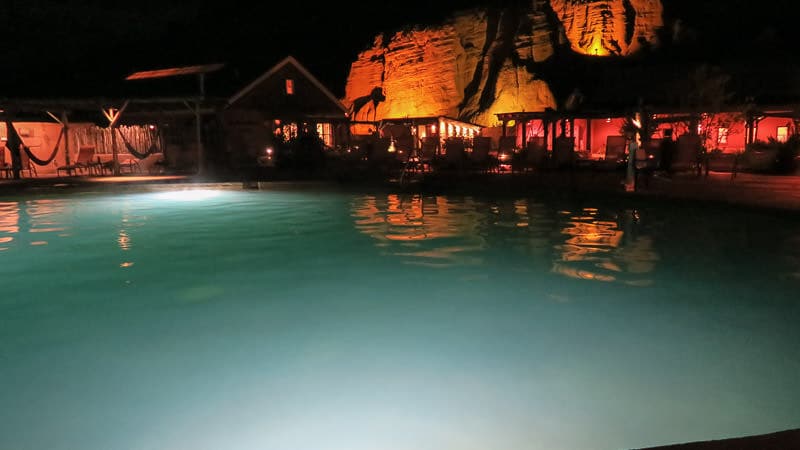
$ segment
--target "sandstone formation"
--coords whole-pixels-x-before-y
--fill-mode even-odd
[[[645,43],[656,44],[656,32],[662,25],[662,6],[659,0],[550,0],[550,4],[560,20],[572,50],[584,54],[601,56],[616,55],[627,55],[636,51]]]
[[[376,37],[371,48],[361,53],[351,67],[343,101],[351,110],[352,118],[357,121],[375,121],[384,118],[417,117],[443,115],[487,126],[496,125],[496,112],[535,111],[559,107],[546,81],[537,77],[536,66],[562,51],[600,56],[633,54],[644,45],[657,45],[656,33],[662,25],[662,6],[659,0],[533,0],[528,8],[480,9],[457,12],[441,25],[414,29]]]

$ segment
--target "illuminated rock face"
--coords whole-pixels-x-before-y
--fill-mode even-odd
[[[567,38],[573,51],[584,54],[601,56],[614,55],[627,55],[639,49],[644,41],[651,44],[656,43],[656,32],[663,25],[661,0],[550,0],[550,4],[561,22]]]
[[[397,33],[390,37],[378,36],[370,49],[361,53],[352,65],[345,90],[344,104],[351,108],[353,120],[374,121],[381,119],[443,115],[487,126],[497,125],[495,113],[517,111],[539,111],[557,106],[547,82],[535,76],[535,67],[560,50],[601,55],[626,55],[636,51],[645,42],[655,44],[655,33],[661,25],[661,0],[553,0],[549,2],[533,1],[529,8],[518,7],[499,10],[472,10],[459,12],[442,25]]]
[[[486,40],[486,21],[484,16],[477,12],[473,14],[460,16],[451,22],[440,27],[396,34],[386,41],[381,37],[376,38],[373,47],[360,54],[358,60],[352,64],[345,92],[345,105],[354,105],[355,119],[364,121],[377,120],[388,117],[416,117],[440,115],[459,117],[459,105],[464,97],[464,89],[472,79],[475,62],[479,59]],[[372,101],[381,94],[386,98],[382,101]]]

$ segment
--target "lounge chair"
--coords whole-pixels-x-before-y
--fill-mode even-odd
[[[74,162],[68,165],[61,166],[57,167],[57,175],[60,175],[60,171],[64,171],[69,175],[71,175],[73,171],[86,173],[95,168],[97,164],[94,159],[95,155],[95,146],[80,146],[79,149],[78,154]]]

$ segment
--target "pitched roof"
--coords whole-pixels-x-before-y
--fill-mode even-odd
[[[282,68],[288,64],[293,66],[306,78],[337,106],[341,109],[344,114],[348,111],[343,104],[315,77],[298,61],[293,56],[288,56],[252,82],[232,96],[228,101],[229,105],[235,103],[253,91],[257,87],[279,72]]]

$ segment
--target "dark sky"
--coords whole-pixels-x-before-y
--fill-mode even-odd
[[[478,5],[497,4],[491,1],[406,0],[402,1],[337,2],[271,1],[258,3],[210,0],[206,1],[142,0],[127,3],[89,0],[5,0],[0,15],[0,97],[29,96],[38,92],[48,95],[90,92],[97,89],[99,80],[116,80],[133,71],[181,65],[223,62],[233,67],[259,74],[287,55],[294,55],[337,95],[342,95],[349,65],[378,32],[396,29],[410,23],[438,23],[451,11]],[[671,24],[679,17],[697,36],[699,43],[734,56],[755,39],[779,39],[791,31],[791,2],[787,0],[763,0],[756,10],[751,0],[664,0],[666,20]]]

